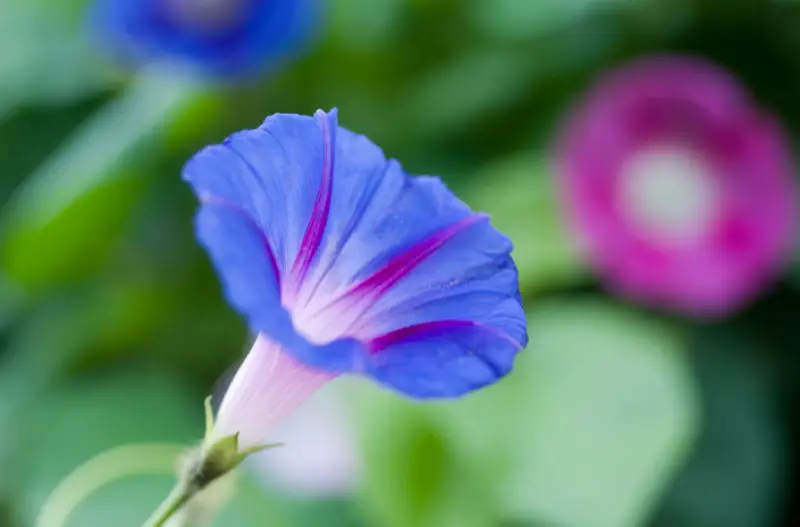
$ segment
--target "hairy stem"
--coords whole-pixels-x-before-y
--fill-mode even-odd
[[[165,500],[161,504],[151,516],[143,525],[143,527],[164,527],[170,519],[174,517],[181,509],[197,492],[192,490],[192,486],[187,484],[181,480],[176,485]]]

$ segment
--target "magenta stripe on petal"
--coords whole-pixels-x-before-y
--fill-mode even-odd
[[[331,205],[334,164],[335,138],[335,131],[332,131],[326,113],[320,110],[315,115],[319,120],[322,129],[323,141],[323,163],[320,184],[308,224],[290,273],[289,296],[293,297],[298,291],[307,274],[316,253],[320,245],[326,227]]]
[[[351,330],[366,311],[370,303],[375,301],[411,272],[450,240],[477,222],[489,218],[486,214],[477,213],[467,217],[436,232],[394,257],[375,272],[324,306],[311,319],[336,321],[336,332],[344,334]],[[333,328],[329,325],[323,328],[322,333],[327,333]]]
[[[368,348],[371,353],[376,353],[382,350],[390,347],[402,341],[406,341],[421,338],[425,338],[433,334],[437,334],[449,330],[459,328],[475,326],[475,322],[464,320],[440,320],[421,323],[397,329],[379,336],[371,340],[368,345]]]
[[[474,214],[456,223],[442,229],[408,249],[385,264],[373,274],[355,286],[342,296],[336,302],[345,300],[356,301],[366,298],[376,298],[386,292],[400,280],[412,271],[427,258],[434,253],[450,240],[469,227],[481,220],[488,218],[486,214]]]

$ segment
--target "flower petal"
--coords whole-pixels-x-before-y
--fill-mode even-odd
[[[457,397],[491,384],[508,373],[512,368],[515,355],[522,349],[522,345],[501,330],[462,320],[451,320],[419,324],[384,335],[373,341],[372,354],[367,358],[365,372],[381,384],[418,399]]]
[[[261,231],[244,211],[229,203],[218,201],[207,201],[199,210],[196,220],[198,238],[211,256],[216,268],[225,270],[222,277],[226,297],[231,305],[248,316],[251,326],[272,332],[284,325],[291,324],[288,313],[280,307],[280,295],[278,270],[268,242]]]
[[[237,133],[226,139],[223,144],[207,147],[190,160],[183,172],[184,178],[190,183],[201,200],[211,200],[228,203],[243,210],[264,234],[275,257],[279,271],[284,276],[288,275],[299,253],[307,227],[315,215],[315,204],[326,161],[326,141],[318,121],[304,116],[280,115],[268,118],[260,128]],[[331,122],[329,126],[336,127],[336,114],[327,117]]]
[[[257,333],[266,333],[284,348],[291,349],[291,354],[309,365],[334,373],[351,370],[354,363],[360,363],[364,345],[352,339],[340,339],[320,345],[309,342],[296,331],[289,314],[281,305],[275,262],[263,233],[246,213],[228,203],[211,200],[204,203],[197,215],[197,234],[200,241],[209,253],[215,266],[220,273],[226,298],[231,305],[246,316],[250,327]]]

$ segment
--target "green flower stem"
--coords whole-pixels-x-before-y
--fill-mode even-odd
[[[237,468],[249,455],[281,445],[279,444],[269,444],[240,449],[238,441],[238,433],[217,439],[214,436],[214,419],[210,396],[205,400],[206,434],[203,443],[198,447],[187,452],[179,469],[178,482],[170,494],[142,527],[163,527],[173,517],[193,498],[210,484]]]
[[[181,509],[196,493],[196,488],[193,492],[191,485],[187,485],[184,481],[179,481],[167,497],[158,508],[144,524],[143,527],[164,527],[170,519],[181,510]]]
[[[171,444],[132,444],[117,447],[103,452],[85,462],[61,481],[48,497],[41,509],[34,525],[38,527],[61,527],[65,525],[74,510],[89,496],[106,485],[123,478],[137,475],[168,474],[172,472],[175,458],[183,447]]]

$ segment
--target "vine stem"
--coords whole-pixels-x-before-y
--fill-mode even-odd
[[[197,455],[200,451],[199,449],[192,452],[192,456],[186,456],[183,461],[178,480],[171,492],[143,525],[143,527],[164,527],[170,519],[174,517],[199,491],[204,486],[193,479],[202,475],[202,463],[194,468],[192,461],[196,464],[198,460],[202,462],[202,455],[199,459]],[[213,432],[214,422],[214,416],[211,396],[204,400],[205,420],[205,437],[209,438]]]
[[[101,453],[87,461],[63,479],[50,494],[41,509],[34,525],[38,527],[63,527],[74,510],[88,497],[103,486],[123,478],[138,475],[169,474],[182,447],[178,445],[168,444],[145,444],[122,445]]]
[[[195,494],[184,481],[179,481],[167,497],[150,517],[143,525],[143,527],[162,527],[166,526],[168,521],[176,515],[182,508]]]

